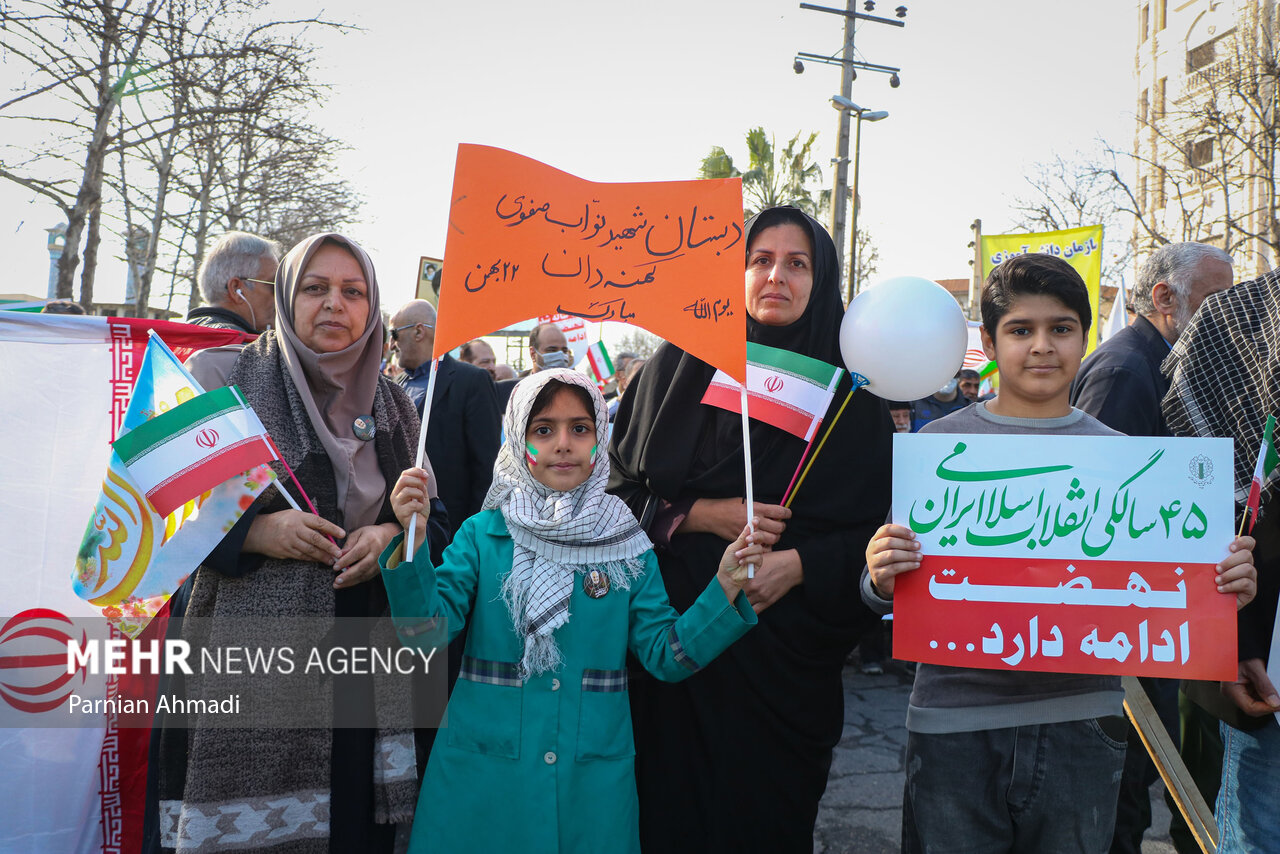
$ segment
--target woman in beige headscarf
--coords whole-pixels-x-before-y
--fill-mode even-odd
[[[262,495],[199,570],[191,594],[184,634],[205,633],[194,641],[215,646],[243,644],[236,634],[248,620],[269,624],[272,617],[376,617],[387,613],[386,593],[378,574],[377,555],[399,530],[387,498],[398,473],[412,465],[420,421],[405,392],[378,373],[384,334],[373,264],[360,246],[338,234],[323,234],[304,240],[284,257],[277,273],[275,299],[278,326],[244,348],[225,382],[239,386],[315,506],[315,513],[292,510],[273,489]],[[274,817],[257,837],[250,833],[248,848],[285,845],[289,851],[390,851],[395,824],[411,818],[417,783],[412,730],[387,725],[372,729],[222,729],[203,726],[197,717],[188,732],[167,729],[160,737],[159,840],[163,850],[215,850],[224,842],[246,851],[245,827],[226,816],[271,813]],[[370,708],[382,723],[384,711],[408,706],[407,686],[377,689],[351,676],[334,678],[324,689],[330,702]],[[306,505],[282,466],[279,483]],[[191,629],[194,617],[205,617],[210,628]],[[426,532],[436,550],[439,530]]]

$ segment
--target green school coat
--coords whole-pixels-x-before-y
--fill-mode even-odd
[[[557,672],[540,674],[522,683],[515,671],[524,651],[500,594],[502,581],[512,567],[513,543],[500,510],[487,510],[464,521],[437,570],[431,567],[427,548],[419,548],[412,562],[399,563],[402,536],[394,539],[379,559],[396,624],[411,631],[416,620],[444,616],[451,640],[467,622],[470,626],[461,673],[448,704],[448,725],[437,738],[429,760],[412,831],[411,854],[474,852],[639,852],[638,807],[634,776],[634,748],[624,660],[629,649],[654,676],[670,682],[684,679],[717,656],[758,621],[742,592],[731,606],[715,579],[683,616],[671,608],[652,549],[644,554],[646,572],[625,591],[612,590],[597,600],[585,594],[581,573],[575,580],[568,623],[555,632],[565,663]],[[414,646],[414,636],[404,632],[401,641]]]

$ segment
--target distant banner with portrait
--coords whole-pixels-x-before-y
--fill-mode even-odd
[[[1008,259],[1033,252],[1047,254],[1063,259],[1081,275],[1088,289],[1092,321],[1086,342],[1086,353],[1092,352],[1098,341],[1098,319],[1103,237],[1103,225],[1096,225],[1063,230],[1035,233],[996,235],[983,235],[981,239],[982,273],[984,280],[996,266]]]
[[[741,381],[745,380],[745,308],[743,304],[743,232],[740,179],[607,184],[589,182],[512,152],[485,146],[460,144],[455,174],[435,344],[436,355],[514,322],[549,314],[570,315],[588,321],[615,321],[639,325]]]
[[[944,665],[1057,672],[1145,675],[1208,680],[1233,679],[1236,672],[1235,597],[1216,592],[1216,564],[1226,556],[1233,537],[1232,442],[1221,439],[1058,436],[915,434],[894,436],[893,521],[915,531],[923,554],[921,567],[897,577],[894,599],[894,656]]]

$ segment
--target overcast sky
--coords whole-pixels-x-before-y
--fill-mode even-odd
[[[839,91],[839,68],[809,62],[802,76],[791,71],[796,51],[833,55],[842,45],[842,17],[799,8],[795,0],[661,0],[629,4],[580,0],[481,0],[414,4],[370,0],[325,10],[365,28],[362,33],[326,38],[317,75],[333,85],[330,102],[315,118],[354,148],[341,165],[366,202],[363,220],[349,231],[375,258],[386,307],[410,298],[420,255],[442,255],[456,147],[462,141],[506,147],[587,179],[603,182],[694,178],[701,156],[718,143],[745,165],[744,134],[761,124],[782,143],[797,131],[819,131],[818,152],[827,183],[838,118],[828,99]],[[1090,147],[1099,135],[1124,148],[1133,139],[1135,8],[1114,0],[1008,0],[908,0],[905,28],[863,23],[855,41],[861,60],[902,68],[902,87],[891,89],[886,75],[862,71],[853,86],[853,101],[891,116],[862,128],[860,219],[880,250],[880,275],[913,274],[935,279],[969,276],[970,222],[980,217],[988,234],[1010,230],[1013,198],[1027,192],[1023,177],[1034,163]],[[44,230],[59,220],[58,212],[8,182],[0,182],[0,248],[8,271],[0,291],[45,294],[48,267]],[[123,298],[123,263],[112,260],[101,265],[96,292],[102,300]],[[892,18],[898,2],[880,1],[874,14]],[[114,239],[103,255],[123,254]]]

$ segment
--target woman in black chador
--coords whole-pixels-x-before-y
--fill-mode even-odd
[[[631,685],[643,849],[658,852],[811,852],[814,821],[843,723],[842,666],[846,655],[876,619],[862,604],[857,587],[866,544],[889,510],[892,423],[883,402],[863,390],[854,393],[788,511],[778,506],[806,447],[804,440],[753,418],[750,426],[756,509],[762,525],[783,533],[746,591],[760,617],[759,627],[687,682],[669,686],[636,674]],[[740,415],[700,403],[715,370],[668,343],[659,349],[618,411],[610,454],[613,470],[609,488],[626,501],[651,535],[672,604],[686,609],[709,581],[709,570],[746,521],[743,449]],[[842,316],[836,248],[822,225],[793,207],[764,210],[746,223],[747,340],[840,365],[839,328]],[[819,438],[833,420],[851,385],[846,374],[819,430]]]

